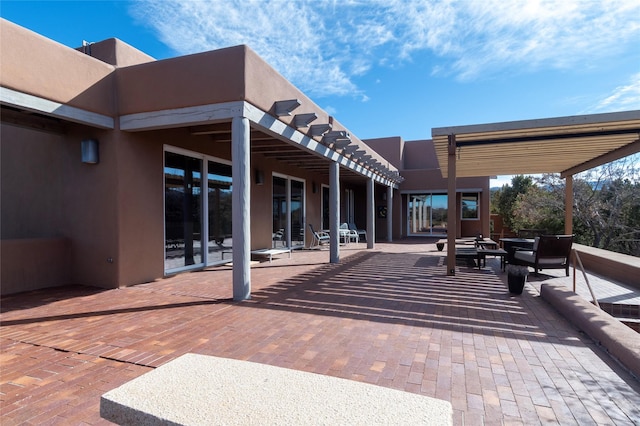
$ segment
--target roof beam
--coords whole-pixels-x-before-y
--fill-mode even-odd
[[[279,117],[282,116],[290,116],[292,111],[299,107],[302,103],[297,99],[293,99],[289,100],[277,101],[274,104],[274,109],[275,115]]]
[[[637,153],[640,152],[640,138],[627,145],[615,150],[602,155],[572,168],[566,170],[560,173],[561,179],[590,169]]]
[[[296,128],[308,127],[312,121],[316,120],[318,117],[316,113],[308,113],[304,114],[296,114],[294,117],[293,123]]]
[[[320,136],[332,129],[332,124],[328,123],[324,123],[326,124],[319,124],[311,125],[309,128],[309,134],[311,137]]]
[[[590,126],[596,129],[602,123],[606,123],[610,125],[616,122],[620,122],[637,120],[640,113],[637,109],[633,111],[629,111],[584,115],[538,119],[482,124],[443,127],[432,129],[432,136],[446,136],[450,134],[456,134],[456,138],[472,133],[504,132],[514,130],[521,133],[523,130],[534,131],[538,129],[543,130],[550,127],[570,128],[573,127],[586,127]]]

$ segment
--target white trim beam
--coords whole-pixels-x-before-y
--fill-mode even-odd
[[[217,121],[231,120],[236,117],[243,116],[245,101],[234,101],[225,103],[204,105],[198,106],[148,112],[124,115],[120,117],[120,129],[126,131],[135,131],[152,130],[175,127],[193,126],[204,124],[210,124]]]
[[[115,123],[113,118],[105,115],[99,114],[56,102],[3,87],[0,87],[0,103],[9,106],[53,117],[72,122],[105,129],[114,129]]]

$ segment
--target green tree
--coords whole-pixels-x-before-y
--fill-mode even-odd
[[[640,256],[640,192],[639,163],[640,155],[635,155],[588,171],[574,177],[573,184],[574,197],[573,220],[573,230],[577,243],[636,256]],[[516,195],[511,211],[511,219],[514,229],[530,228],[545,229],[552,233],[564,233],[565,187],[565,180],[554,174],[546,174],[538,178],[534,186]]]
[[[513,221],[514,207],[517,199],[520,194],[525,194],[529,189],[533,187],[533,180],[530,176],[517,175],[512,178],[511,185],[503,185],[501,189],[495,192],[492,197],[492,209],[497,213],[501,215],[506,226],[512,229],[516,229]]]
[[[640,153],[602,166],[584,173],[580,175],[580,185],[574,185],[575,200],[574,215],[574,228],[583,232],[577,236],[581,242],[591,246],[633,255],[640,256],[640,173],[639,165]]]
[[[536,179],[537,185],[533,185],[524,193],[518,195],[514,204],[512,222],[515,229],[540,229],[545,231],[550,234],[562,234],[564,231],[565,214],[564,216],[565,204],[565,200],[564,181],[555,175],[550,174],[546,174]]]

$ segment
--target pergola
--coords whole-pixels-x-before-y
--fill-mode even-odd
[[[473,125],[432,128],[432,136],[443,177],[448,178],[448,207],[450,212],[456,212],[456,177],[465,177],[522,174],[557,173],[566,180],[565,215],[565,233],[572,234],[573,198],[573,175],[624,157],[640,152],[640,110],[631,111]],[[448,232],[447,275],[455,275],[455,232]],[[457,218],[455,214],[448,214],[448,230],[457,230]]]

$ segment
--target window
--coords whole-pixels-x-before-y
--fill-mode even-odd
[[[462,219],[479,219],[479,194],[475,193],[462,193]]]

